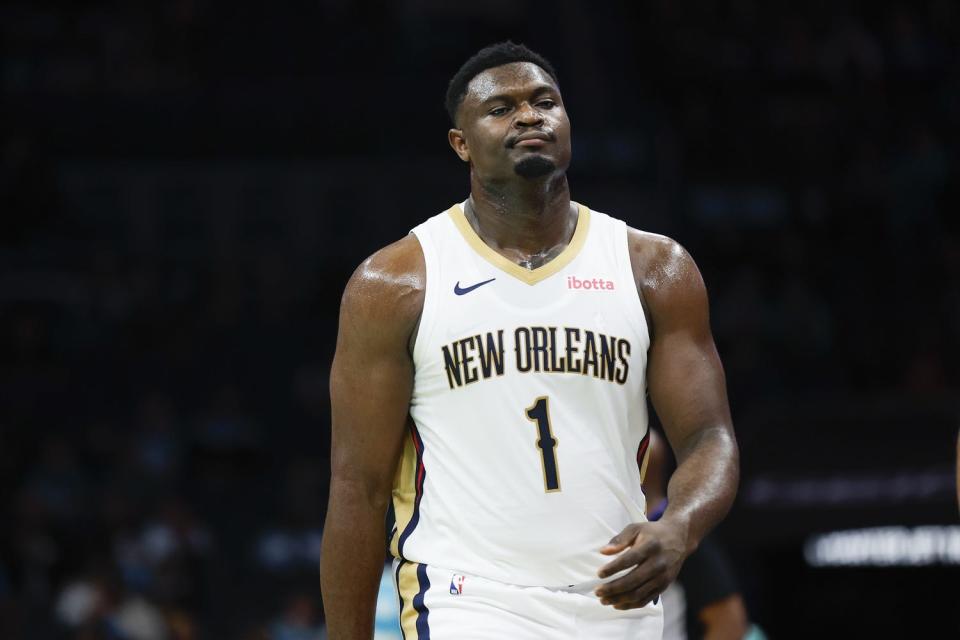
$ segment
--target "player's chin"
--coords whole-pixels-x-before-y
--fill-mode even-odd
[[[546,154],[540,153],[531,153],[518,160],[514,165],[514,172],[521,177],[530,178],[537,178],[549,176],[557,170],[557,163],[554,158]]]

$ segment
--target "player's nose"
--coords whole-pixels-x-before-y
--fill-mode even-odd
[[[543,115],[529,103],[524,102],[519,105],[516,114],[514,124],[518,126],[530,126],[539,124],[543,122]]]

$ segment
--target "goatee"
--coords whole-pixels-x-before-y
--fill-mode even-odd
[[[556,170],[556,165],[550,159],[537,155],[526,156],[516,164],[514,168],[515,173],[520,176],[526,178],[537,178],[547,176]]]

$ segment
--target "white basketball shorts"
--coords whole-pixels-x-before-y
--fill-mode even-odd
[[[393,560],[393,571],[400,609],[400,624],[405,640],[661,640],[663,628],[662,602],[637,609],[622,611],[601,604],[593,592],[599,582],[563,588],[532,587],[512,585],[454,571],[403,560]]]

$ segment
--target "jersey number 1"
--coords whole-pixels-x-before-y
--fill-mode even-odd
[[[558,443],[552,432],[549,418],[548,401],[547,396],[540,396],[532,406],[526,409],[526,418],[535,423],[537,427],[538,437],[536,445],[540,452],[544,480],[545,492],[551,492],[560,491],[557,460],[555,451]]]

